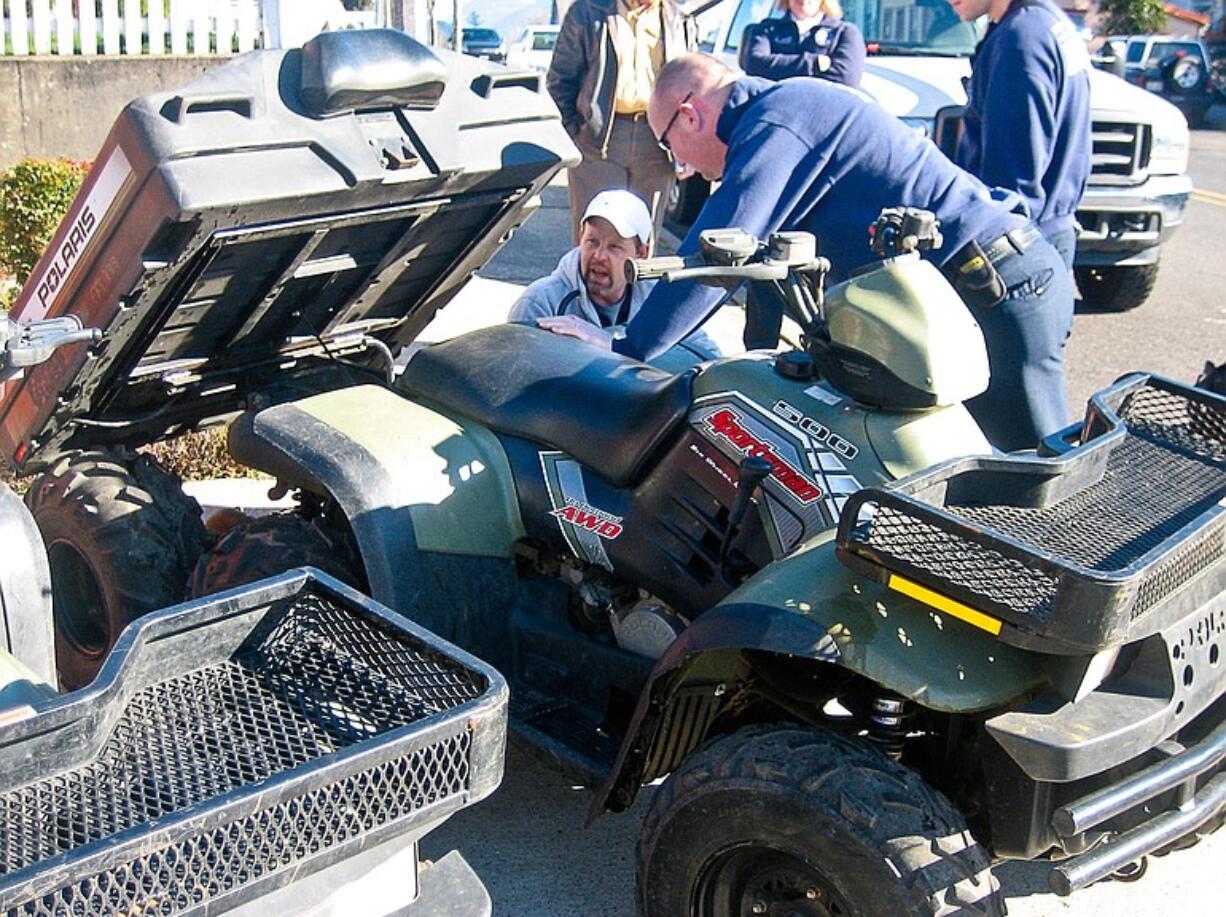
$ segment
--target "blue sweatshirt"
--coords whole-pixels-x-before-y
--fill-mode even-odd
[[[817,26],[801,34],[797,22],[789,15],[778,18],[769,18],[748,28],[744,37],[744,55],[741,65],[747,74],[775,80],[800,76],[816,77],[854,86],[860,85],[866,59],[866,45],[859,30],[853,23],[823,15]]]
[[[696,253],[701,231],[736,226],[763,239],[776,230],[804,230],[817,236],[819,253],[831,260],[833,282],[874,259],[867,232],[884,207],[909,206],[932,210],[940,221],[944,247],[927,255],[940,266],[972,240],[984,243],[1025,224],[1020,198],[1010,192],[994,192],[946,158],[931,141],[915,133],[859,91],[823,80],[796,78],[776,83],[750,76],[736,81],[715,130],[728,147],[722,183],[707,201],[679,249],[681,255]],[[648,360],[672,346],[707,318],[723,291],[686,281],[658,284],[626,329],[626,337],[613,343],[615,351]]]
[[[1016,190],[1026,202],[1030,216],[1047,236],[1070,229],[1092,165],[1089,59],[1083,42],[1064,13],[1048,0],[1015,0],[999,23],[991,25],[974,58],[964,122],[964,131],[956,156],[957,163],[989,184]]]

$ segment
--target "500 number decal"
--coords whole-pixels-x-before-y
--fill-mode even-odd
[[[805,415],[787,402],[780,400],[775,403],[772,409],[774,413],[798,427],[833,452],[850,461],[859,453],[858,447],[821,423]]]

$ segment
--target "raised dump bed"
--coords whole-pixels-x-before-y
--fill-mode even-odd
[[[1226,585],[1226,398],[1157,377],[1133,375],[1094,397],[1080,431],[1047,443],[1059,455],[1044,457],[969,457],[946,463],[883,488],[867,488],[851,498],[840,520],[840,555],[854,567],[905,590],[909,581],[987,614],[986,627],[999,627],[1001,639],[1047,652],[1086,653],[1146,636],[1183,617]]]
[[[0,729],[0,915],[199,914],[230,910],[380,847],[406,851],[411,860],[396,882],[412,891],[417,863],[412,841],[457,810],[490,794],[502,779],[507,690],[497,672],[330,578],[308,569],[148,616],[127,629],[92,687],[63,697],[52,696],[15,713],[20,721]]]

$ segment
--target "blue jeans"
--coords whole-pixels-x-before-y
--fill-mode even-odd
[[[1047,240],[1056,250],[1068,270],[1072,270],[1075,252],[1077,232],[1074,226],[1069,228],[1051,233],[1046,236]]]
[[[1068,425],[1069,418],[1063,356],[1064,345],[1073,324],[1073,289],[1068,268],[1056,249],[1047,241],[1039,238],[1023,252],[1008,255],[995,265],[1008,291],[1005,301],[992,308],[970,308],[983,332],[987,346],[991,376],[988,389],[966,405],[993,446],[1006,452],[1032,448],[1044,437]]]

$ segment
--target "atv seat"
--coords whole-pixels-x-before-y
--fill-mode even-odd
[[[505,434],[520,437],[560,449],[620,488],[633,482],[645,461],[685,418],[691,402],[692,372],[674,375],[617,354],[529,326],[506,324],[482,329],[423,349],[411,359],[396,385],[403,391],[432,401]]]

